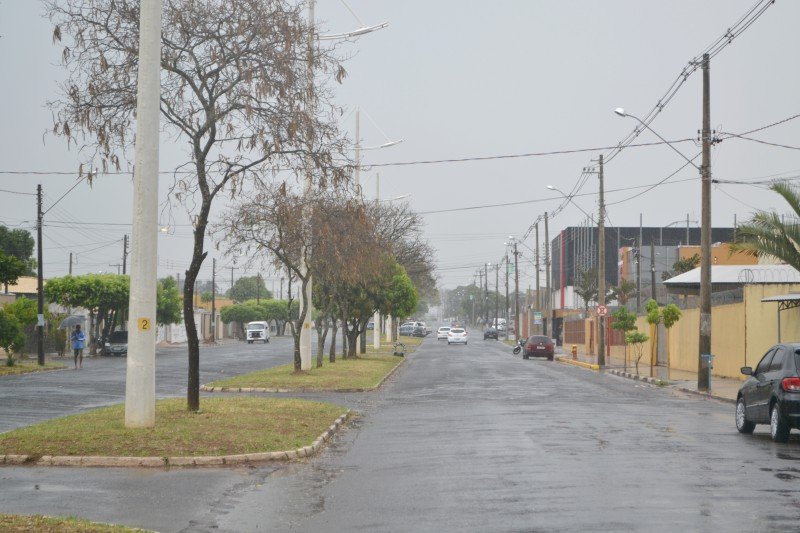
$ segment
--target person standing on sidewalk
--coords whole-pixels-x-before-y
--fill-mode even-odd
[[[74,330],[71,335],[72,349],[73,347],[75,368],[81,368],[82,366],[83,351],[85,344],[85,333],[81,329],[81,325],[76,325]]]

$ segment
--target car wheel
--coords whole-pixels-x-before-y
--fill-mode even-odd
[[[520,353],[521,349],[521,347],[517,346],[513,349],[513,354],[516,355]]]
[[[448,345],[452,345],[451,344],[448,340]]]
[[[737,430],[741,433],[746,434],[752,434],[755,428],[755,424],[747,420],[746,417],[745,402],[743,397],[740,397],[737,402],[736,407],[735,417]]]
[[[252,344],[253,342],[252,340],[248,340],[247,342],[248,344]]]
[[[778,443],[784,443],[788,441],[790,428],[787,422],[781,414],[777,403],[775,403],[771,409],[770,423],[772,440]]]
[[[550,355],[552,356],[548,356],[548,361],[552,361],[554,360],[554,356]]]

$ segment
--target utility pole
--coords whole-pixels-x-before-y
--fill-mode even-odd
[[[300,350],[301,370],[307,371],[311,369],[312,357],[311,338],[312,292],[313,284],[306,258],[312,251],[303,245],[303,260],[301,266],[302,276],[308,276],[305,289],[301,280],[300,284],[299,297],[301,309],[305,309],[305,315],[300,332]],[[313,105],[315,94],[313,65],[316,44],[315,25],[315,0],[310,0],[308,6],[309,25],[307,39],[307,52],[308,56],[307,69],[308,86],[307,91],[309,100],[306,106],[306,111],[310,117],[314,112]],[[307,157],[306,162],[305,192],[307,196],[311,192],[313,177],[312,173],[313,163],[312,157]],[[314,141],[312,129],[308,128],[308,146],[312,146]],[[305,209],[303,217],[310,218]]]
[[[544,215],[545,237],[545,252],[546,284],[546,293],[545,295],[547,299],[545,307],[547,313],[543,322],[543,331],[544,335],[548,335],[548,327],[550,318],[551,296],[551,292],[550,253],[549,233],[548,220],[548,214],[546,211]]]
[[[535,238],[536,242],[535,247],[535,267],[536,271],[535,275],[536,289],[536,310],[541,313],[541,301],[540,294],[541,290],[540,283],[540,279],[539,244],[539,224],[537,221],[535,224]]]
[[[518,258],[519,253],[518,250],[518,244],[515,238],[514,243],[514,247],[515,273],[515,299],[514,297],[515,305],[515,338],[520,338],[521,324],[521,318],[519,308],[519,281]]]
[[[128,245],[128,236],[129,235],[125,234],[123,240],[123,246],[122,269],[122,273],[123,275],[127,274],[127,267]]]
[[[162,0],[142,0],[140,10],[135,152],[132,246],[129,317],[138,326],[129,330],[125,398],[125,427],[130,428],[146,428],[155,426],[155,312],[156,306],[158,187],[160,91],[161,28]],[[188,409],[195,411],[199,409],[199,399],[192,391],[199,390],[199,384],[193,381],[196,362],[189,361]]]
[[[486,319],[487,324],[489,320],[489,309],[488,290],[489,284],[488,279],[488,267],[491,263],[485,263],[484,266],[485,291],[484,300],[484,315]]]
[[[505,311],[506,327],[505,331],[506,337],[507,339],[510,325],[509,307],[509,276],[510,266],[508,253],[508,249],[506,247],[505,264]]]
[[[69,272],[68,270],[70,277],[72,274],[73,258],[73,254],[74,253],[70,252],[69,257]]]
[[[495,313],[494,326],[497,330],[499,325],[498,320],[499,290],[499,263],[495,263],[496,279],[495,303]]]
[[[637,314],[641,309],[641,244],[637,238],[635,241],[634,255],[636,263],[635,267],[636,269],[636,295]]]
[[[605,264],[605,215],[604,192],[604,165],[602,153],[599,157],[599,206],[598,229],[598,307],[604,307],[606,302],[605,299],[606,287]],[[598,322],[599,327],[598,338],[598,365],[602,367],[605,366],[606,347],[606,328],[605,330],[606,318],[602,315],[598,315]]]
[[[700,312],[699,337],[698,378],[697,389],[703,391],[708,391],[710,387],[710,370],[707,364],[703,364],[703,356],[711,354],[712,345],[711,302],[711,173],[710,147],[711,143],[710,118],[710,64],[709,54],[705,53],[702,61],[703,83],[702,138],[702,161],[701,172],[702,192],[701,237]]]
[[[45,364],[44,341],[44,306],[43,283],[43,232],[42,225],[43,221],[42,202],[42,187],[40,183],[37,186],[37,303],[38,307],[37,338],[37,359],[38,365],[42,366]]]
[[[257,275],[257,304],[260,304],[260,289],[262,282],[262,278],[260,272]]]
[[[230,298],[233,299],[234,278],[234,273],[235,267],[229,267],[231,272],[231,283]]]
[[[216,259],[212,257],[212,288],[211,311],[211,342],[214,343],[216,342],[216,282]]]
[[[652,299],[658,302],[656,284],[656,276],[655,253],[655,248],[654,243],[651,238],[650,250],[651,256],[650,268],[651,272],[651,295]]]

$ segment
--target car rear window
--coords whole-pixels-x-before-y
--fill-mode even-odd
[[[111,333],[109,340],[110,343],[127,343],[128,339],[128,331],[116,331]]]
[[[458,328],[454,328],[450,330],[451,332],[459,334],[462,333],[466,332],[464,331],[466,330]]]
[[[441,327],[440,326],[439,331],[448,331],[452,328],[446,327]]]
[[[551,339],[546,336],[538,335],[536,335],[529,338],[529,342],[534,343],[549,343]]]

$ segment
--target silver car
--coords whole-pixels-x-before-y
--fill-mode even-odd
[[[437,340],[447,340],[448,338],[448,332],[449,332],[451,328],[443,326],[444,327],[440,327],[437,331]]]
[[[452,328],[447,332],[447,337],[448,345],[453,344],[459,343],[468,344],[468,334],[465,328]]]

